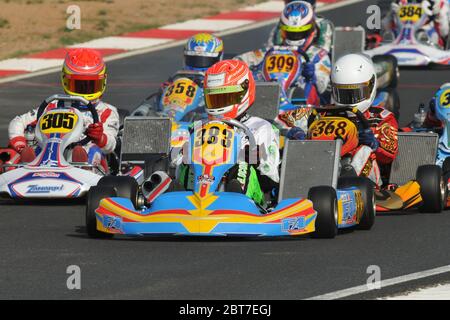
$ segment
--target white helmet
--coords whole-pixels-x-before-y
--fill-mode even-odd
[[[376,71],[370,58],[361,54],[349,54],[344,56],[343,56],[336,61],[333,67],[331,76],[332,94],[333,100],[337,107],[342,106],[357,107],[361,112],[365,112],[372,104],[376,95]]]

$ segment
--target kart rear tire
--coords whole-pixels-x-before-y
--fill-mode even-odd
[[[337,217],[338,213],[337,202],[337,197],[335,189],[333,187],[325,186],[317,186],[310,189],[308,193],[308,199],[312,201],[314,209],[317,211],[317,215],[315,223],[315,231],[312,235],[312,237],[317,238],[326,238],[330,239],[335,237],[337,233]]]
[[[388,69],[390,81],[389,82],[383,89],[386,88],[390,88],[394,89],[396,88],[398,84],[399,72],[398,62],[396,57],[392,55],[388,54],[384,54],[386,55],[376,55],[372,57],[372,60],[374,64],[381,63],[385,63],[389,65]]]
[[[447,185],[444,181],[443,177],[442,170],[438,165],[423,165],[418,167],[416,174],[416,179],[419,184],[420,188],[420,192],[422,199],[422,203],[419,207],[419,211],[425,213],[440,213],[444,208],[444,202],[446,201],[447,191]]]
[[[364,203],[364,210],[358,225],[357,228],[360,230],[370,230],[373,226],[375,222],[376,212],[376,206],[375,199],[374,186],[373,182],[369,179],[365,177],[344,177],[339,179],[338,184],[338,188],[342,188],[355,187],[361,191],[361,195]]]
[[[114,188],[106,186],[94,186],[90,188],[88,193],[86,203],[85,224],[87,233],[90,238],[105,239],[114,237],[113,234],[105,233],[97,230],[97,223],[95,210],[97,209],[101,200],[105,198],[112,197],[116,196],[116,192]]]
[[[106,187],[110,187],[114,188],[117,197],[126,198],[130,199],[134,207],[137,208],[138,198],[138,193],[139,187],[137,181],[133,177],[127,176],[105,176],[100,179],[97,186]]]

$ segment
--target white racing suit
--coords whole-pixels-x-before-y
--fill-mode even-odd
[[[328,89],[330,81],[331,69],[331,61],[327,51],[318,47],[314,46],[310,46],[306,52],[309,57],[311,62],[315,64],[315,70],[316,84],[317,92],[321,95]],[[260,49],[253,51],[247,52],[243,54],[237,56],[234,58],[244,61],[251,69],[261,69],[263,64],[264,58],[266,53],[271,47],[265,47],[267,48]],[[293,81],[294,85],[298,87],[305,88],[305,83],[304,78],[300,75],[297,79]]]
[[[119,115],[115,107],[100,100],[95,106],[99,116],[99,120],[103,125],[103,132],[106,137],[106,143],[101,148],[91,141],[83,147],[88,155],[88,162],[93,165],[102,165],[106,170],[108,167],[104,155],[113,152],[116,146],[119,129]],[[34,109],[24,114],[17,116],[10,122],[8,131],[10,141],[24,137],[26,131],[29,126],[33,128],[33,134],[37,121],[37,109]],[[85,131],[89,125],[93,123],[92,114],[88,111],[82,112],[83,116]],[[50,110],[56,108],[56,101],[51,103],[47,106],[46,110]],[[66,156],[68,161],[71,161],[71,150],[67,150]],[[29,145],[33,144],[37,150],[36,144],[31,141],[27,141]],[[80,140],[85,139],[84,133],[80,138]]]
[[[316,30],[317,34],[314,39],[312,45],[325,50],[329,53],[331,52],[332,42],[334,29],[333,25],[331,21],[322,17],[316,17]],[[275,45],[282,45],[283,41],[281,35],[280,22],[271,30],[266,46],[271,47]]]
[[[382,30],[388,31],[389,30],[395,31],[396,27],[395,23],[395,19],[399,9],[400,5],[413,4],[420,2],[424,13],[428,15],[429,19],[428,23],[423,26],[423,29],[427,34],[432,43],[442,48],[445,48],[445,44],[448,39],[450,24],[450,5],[448,0],[411,1],[405,0],[396,0],[391,3],[391,9],[382,20]],[[397,36],[397,35],[394,31],[394,35]]]

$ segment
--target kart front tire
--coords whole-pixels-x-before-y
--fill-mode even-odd
[[[442,170],[439,166],[435,165],[423,165],[418,167],[416,174],[416,179],[419,184],[420,188],[420,192],[422,199],[422,203],[419,207],[419,211],[425,213],[440,213],[444,208],[444,203],[446,199],[447,193],[447,186],[443,178]]]
[[[374,190],[374,186],[373,182],[369,179],[365,177],[344,177],[339,179],[338,184],[338,188],[343,188],[354,187],[358,188],[361,192],[362,199],[364,203],[364,210],[358,225],[357,228],[361,230],[370,230],[373,226],[375,222],[376,210],[375,195]]]
[[[106,187],[112,187],[115,191],[117,197],[130,199],[134,207],[137,208],[138,197],[138,193],[139,187],[137,181],[133,177],[127,176],[105,176],[100,179],[97,186]]]
[[[337,233],[337,218],[338,213],[337,202],[337,197],[335,189],[331,187],[327,186],[320,186],[316,187],[312,187],[309,191],[308,194],[308,199],[312,201],[313,206],[317,213],[315,224],[315,231],[312,235],[312,237],[317,238],[328,238],[330,239],[335,237]]]
[[[90,238],[104,239],[113,237],[113,234],[105,233],[97,230],[97,223],[95,210],[97,209],[101,200],[105,198],[112,197],[116,197],[116,192],[114,188],[106,186],[94,186],[90,188],[87,196],[85,221],[86,229],[87,233]]]

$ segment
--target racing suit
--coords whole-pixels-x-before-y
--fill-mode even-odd
[[[382,177],[389,173],[390,165],[397,155],[398,147],[398,123],[393,113],[379,106],[371,106],[364,114],[377,141],[377,148],[374,150],[369,146],[362,144],[350,152],[351,158],[350,164],[358,176],[364,176],[369,178],[379,187],[383,184]],[[359,129],[358,121],[355,115],[349,113],[348,118],[354,122]]]
[[[329,87],[331,71],[331,61],[327,51],[318,47],[310,46],[306,52],[311,61],[314,65],[315,80],[312,84],[317,95],[321,96],[330,91]],[[267,47],[265,48],[247,52],[235,57],[235,59],[239,59],[247,63],[250,68],[257,74],[256,80],[261,80],[258,74],[262,74],[262,71],[265,55],[271,48]],[[306,86],[307,84],[303,76],[300,75],[297,79],[293,80],[291,87],[294,86],[299,87],[306,90]],[[284,109],[286,105],[290,104],[287,94],[282,90],[280,109]],[[309,96],[313,99],[306,103],[310,104],[317,104],[314,93],[310,93],[312,94],[307,96],[309,100]],[[292,49],[296,47],[288,47]]]
[[[108,166],[104,157],[104,154],[108,154],[113,152],[116,146],[119,129],[119,116],[116,108],[102,101],[99,101],[94,105],[98,113],[100,122],[103,124],[103,133],[105,137],[97,146],[94,142],[90,142],[83,147],[88,155],[88,163],[95,165],[100,165],[107,170]],[[13,145],[18,142],[26,143],[27,142],[24,136],[26,130],[30,127],[34,128],[37,123],[37,109],[34,109],[24,114],[17,116],[10,122],[8,132],[9,134],[10,144]],[[84,124],[85,130],[93,121],[90,111],[82,112],[84,119]],[[47,106],[46,110],[50,110],[56,108],[57,102],[53,101]],[[71,151],[68,149],[67,159],[71,162]],[[82,135],[79,140],[82,140],[86,135]]]
[[[423,27],[424,30],[428,35],[433,43],[442,48],[445,48],[448,40],[450,19],[450,6],[448,0],[413,1],[403,0],[394,0],[391,5],[391,9],[382,20],[382,26],[383,30],[393,30],[396,37],[397,35],[395,32],[396,29],[395,20],[400,5],[405,5],[409,3],[413,4],[418,3],[422,3],[423,12],[429,16],[429,20]]]
[[[331,52],[332,40],[334,27],[331,21],[322,17],[316,17],[316,34],[313,40],[312,45],[318,48],[324,49],[329,53]],[[283,45],[283,40],[281,34],[280,21],[271,31],[266,46],[271,47],[275,45]]]
[[[263,205],[265,201],[264,196],[264,192],[268,192],[278,185],[280,180],[278,167],[280,163],[279,140],[279,132],[267,120],[245,114],[238,120],[243,124],[248,127],[255,137],[256,143],[259,149],[258,164],[251,164],[241,161],[230,170],[228,176],[228,181],[235,179],[240,183],[243,192],[258,204]],[[193,183],[193,174],[188,166],[182,165],[177,175],[180,181],[186,189],[192,189]],[[240,144],[241,152],[245,152],[247,146],[249,145],[248,138],[243,135],[242,140]],[[181,164],[181,158],[175,159],[175,164]]]

